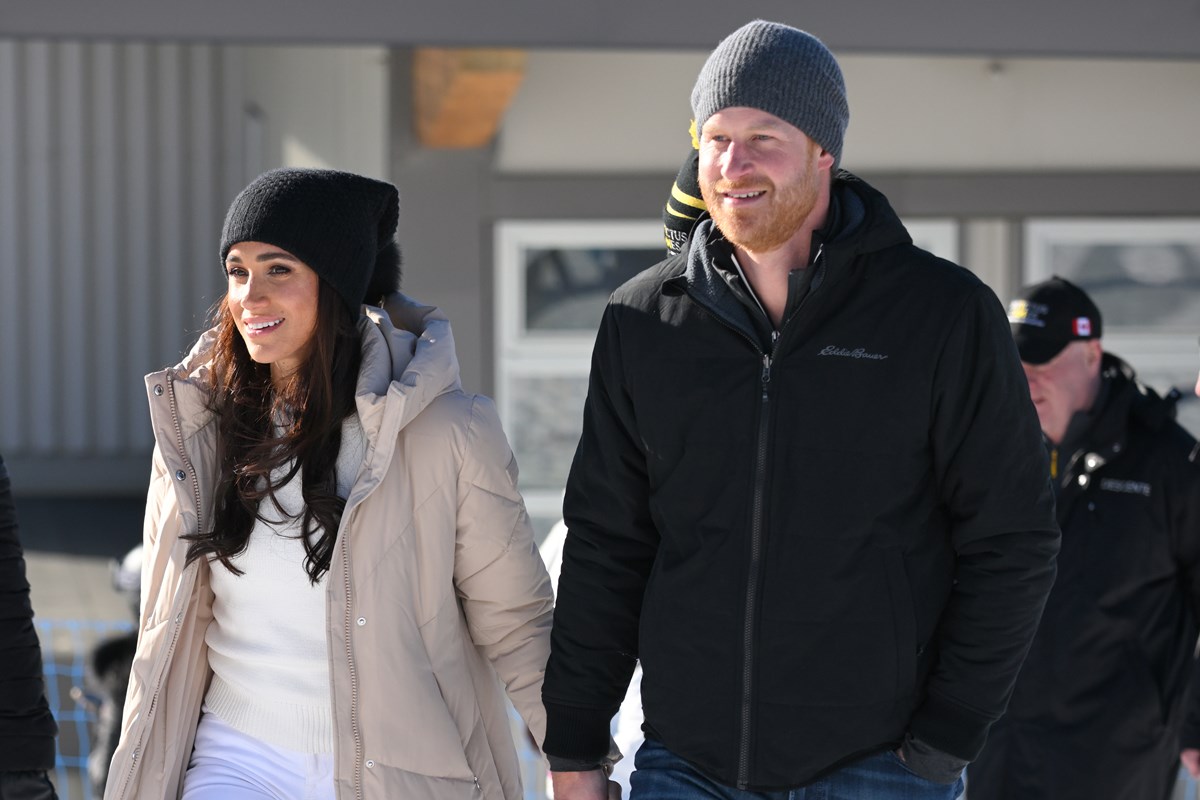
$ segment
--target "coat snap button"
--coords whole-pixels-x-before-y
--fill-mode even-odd
[[[156,396],[162,396],[164,392],[163,388],[161,384],[155,385],[153,391]]]
[[[373,768],[375,764],[376,763],[372,760],[368,759],[365,763],[366,767],[369,768]]]
[[[364,617],[359,617],[356,622],[358,626],[364,626],[366,623],[366,618]]]
[[[181,469],[176,471],[175,476],[177,480],[182,481],[186,478],[186,473]]]

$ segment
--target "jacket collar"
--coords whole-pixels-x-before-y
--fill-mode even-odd
[[[1134,369],[1126,362],[1113,354],[1105,352],[1102,357],[1101,368],[1102,387],[1098,395],[1097,406],[1090,414],[1090,425],[1079,435],[1080,447],[1097,452],[1115,450],[1118,454],[1123,447],[1131,424],[1137,424],[1152,430],[1157,430],[1170,423],[1176,417],[1176,403],[1174,397],[1162,398],[1153,389],[1138,382]]]
[[[362,338],[362,360],[355,395],[356,407],[369,442],[369,451],[381,449],[379,456],[389,458],[397,433],[440,394],[461,389],[459,371],[449,320],[437,307],[422,305],[398,292],[388,297],[382,309],[368,306],[358,324]],[[177,420],[185,451],[191,438],[208,430],[214,416],[207,405],[210,394],[209,373],[216,329],[205,331],[182,361],[174,367],[145,376],[149,391],[155,395],[157,385],[169,392],[171,420],[161,414],[159,404],[150,403],[154,433],[161,448],[179,449],[174,434]]]
[[[399,292],[386,298],[383,308],[368,307],[359,324],[363,342],[363,352],[355,398],[358,414],[369,444],[365,465],[369,474],[379,478],[390,462],[399,431],[442,394],[461,390],[460,374],[449,322],[439,308],[420,304]]]
[[[1126,452],[1130,428],[1135,425],[1155,431],[1175,420],[1177,399],[1160,397],[1154,390],[1140,383],[1133,368],[1119,357],[1105,352],[1101,363],[1102,387],[1097,399],[1098,407],[1090,413],[1090,425],[1080,433],[1075,444],[1068,441],[1058,452],[1070,458],[1060,478],[1063,492],[1061,503],[1068,508],[1076,494],[1090,482],[1090,475]]]
[[[823,229],[814,233],[812,254],[822,253],[819,275],[813,277],[812,289],[816,290],[827,277],[840,278],[840,266],[856,255],[913,241],[884,196],[848,171],[839,170],[832,187],[829,217]],[[695,224],[686,249],[677,257],[678,265],[662,283],[663,293],[684,293],[692,297],[729,325],[754,341],[758,339],[757,328],[746,305],[735,296],[722,272],[733,272],[732,247],[705,211]]]

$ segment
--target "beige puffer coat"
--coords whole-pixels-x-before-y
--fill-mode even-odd
[[[394,294],[385,314],[371,307],[362,323],[363,359],[356,393],[357,409],[368,440],[363,466],[347,500],[327,584],[326,625],[330,647],[337,797],[341,800],[398,798],[514,800],[522,796],[519,767],[504,704],[503,687],[539,743],[545,731],[540,689],[549,646],[553,596],[516,483],[516,465],[490,400],[461,391],[449,324],[441,312]],[[207,355],[214,334],[207,333],[181,365],[146,377],[156,446],[145,521],[141,627],[122,729],[105,796],[107,800],[178,798],[210,674],[204,637],[214,604],[207,564],[203,560],[184,566],[187,545],[179,536],[211,523],[215,474],[214,418],[205,408]]]

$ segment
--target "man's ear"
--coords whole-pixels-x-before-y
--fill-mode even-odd
[[[1100,339],[1091,339],[1086,341],[1087,346],[1085,351],[1086,359],[1085,363],[1090,368],[1095,367],[1098,371],[1098,366],[1102,360],[1103,348]]]

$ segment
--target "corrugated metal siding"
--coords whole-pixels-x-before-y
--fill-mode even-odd
[[[177,361],[202,328],[208,308],[221,289],[216,252],[223,209],[260,165],[246,163],[241,49],[212,46],[0,41],[0,450],[9,461],[127,458],[145,455],[151,446],[142,375]]]

